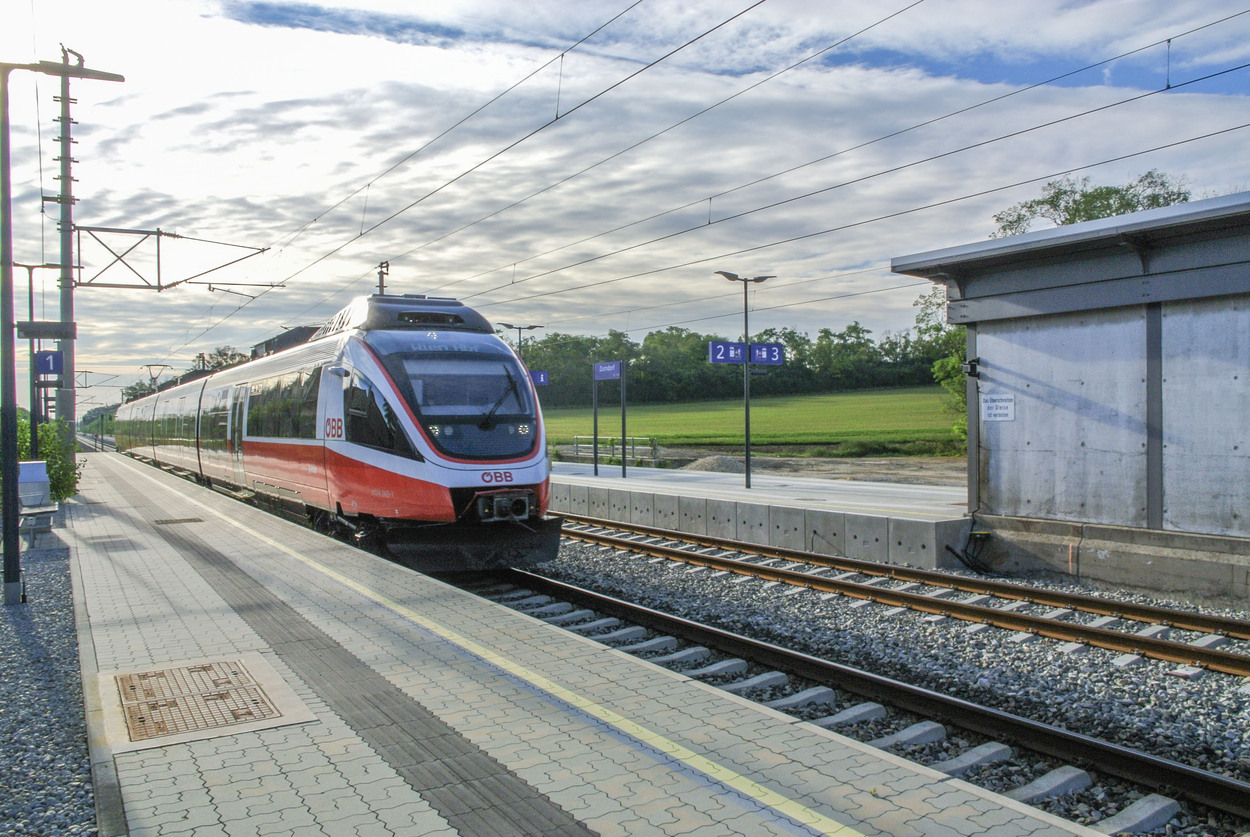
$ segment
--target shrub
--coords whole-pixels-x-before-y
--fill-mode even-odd
[[[63,421],[39,424],[39,456],[46,464],[52,500],[59,502],[76,494],[82,463],[73,464],[72,457],[78,443]],[[17,430],[18,442],[18,460],[23,461],[30,459],[30,426],[28,416],[19,413]]]

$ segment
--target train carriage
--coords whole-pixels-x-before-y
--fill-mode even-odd
[[[473,570],[530,564],[555,556],[559,539],[559,520],[547,516],[550,466],[537,394],[520,360],[480,314],[454,300],[375,295],[356,300],[303,344],[157,393],[119,407],[116,425],[119,450],[186,473],[237,497],[257,500],[322,529],[381,546],[402,562],[426,571]]]

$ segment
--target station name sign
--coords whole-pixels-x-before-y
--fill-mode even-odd
[[[17,338],[27,340],[76,340],[76,323],[72,322],[68,323],[57,321],[25,321],[16,323],[17,333]]]
[[[616,361],[598,362],[594,364],[594,380],[616,380],[621,378],[621,361]]]

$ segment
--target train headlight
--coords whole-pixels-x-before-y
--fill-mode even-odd
[[[531,425],[527,424],[518,424],[517,427],[517,433],[521,435],[529,435],[531,431]]]

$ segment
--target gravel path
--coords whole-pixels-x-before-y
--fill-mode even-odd
[[[24,551],[21,557],[28,602],[0,608],[0,834],[43,836],[97,834],[84,715],[68,552],[67,548]]]

